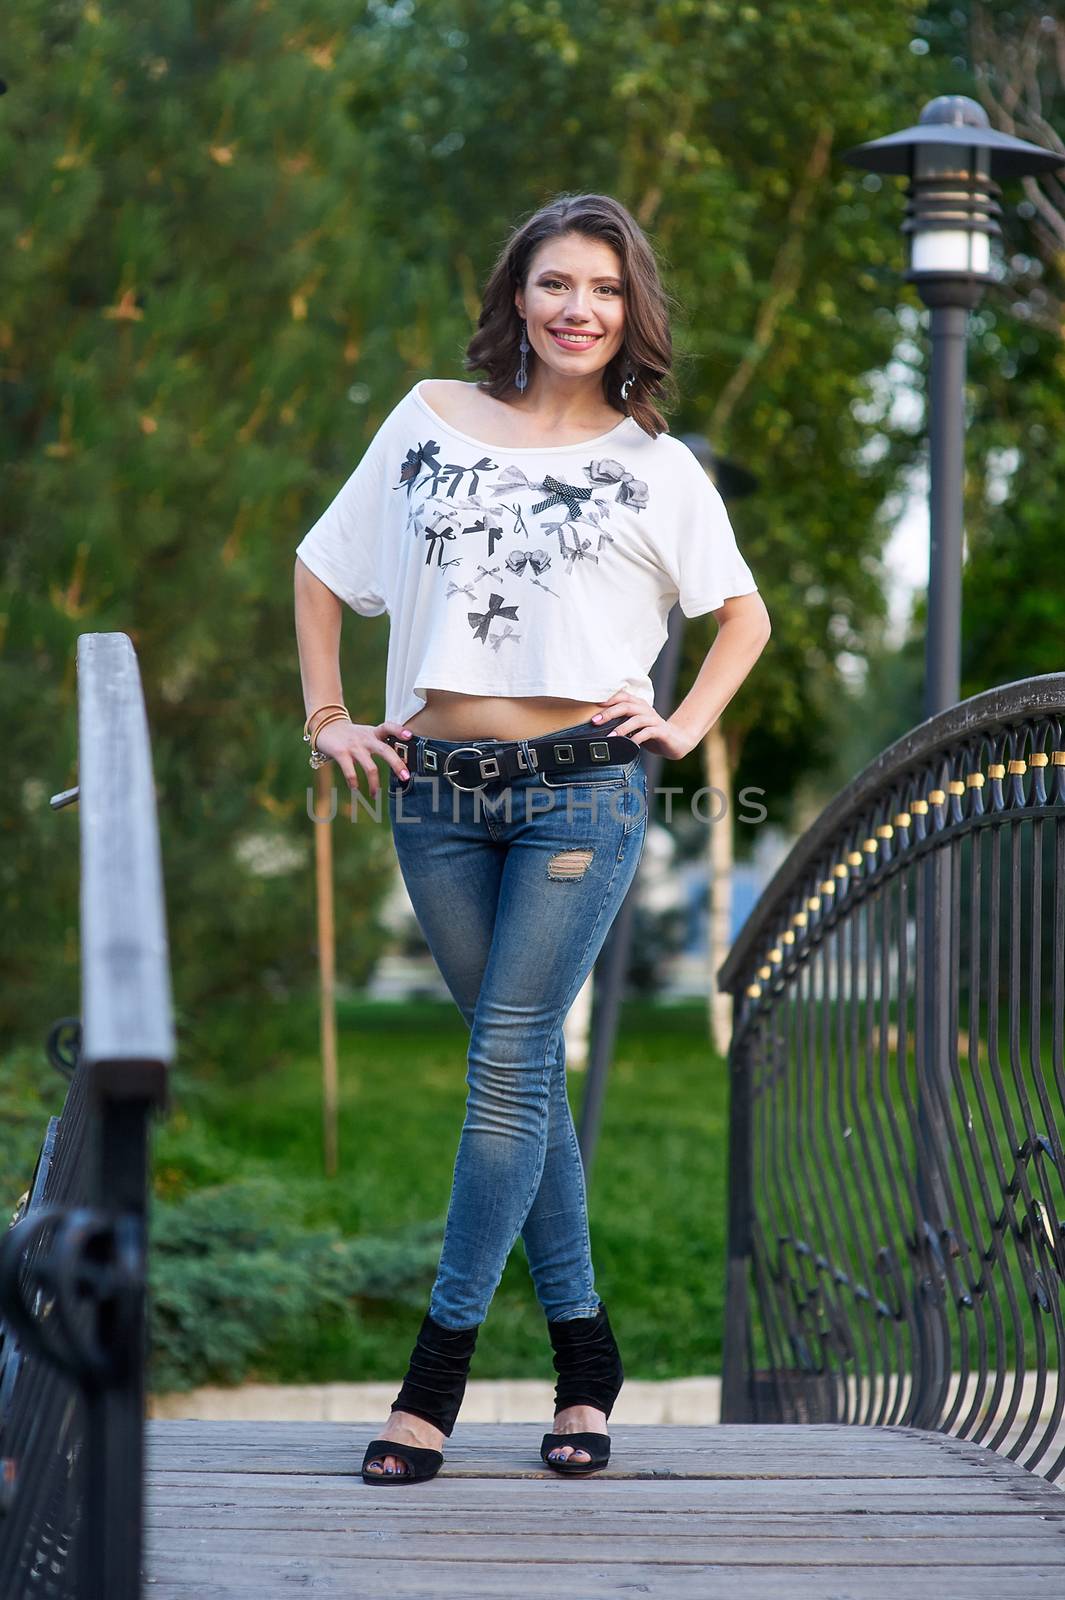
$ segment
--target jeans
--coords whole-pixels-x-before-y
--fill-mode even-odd
[[[465,1116],[459,1139],[440,1261],[429,1304],[429,1315],[446,1327],[459,1328],[482,1322],[520,1232],[538,1300],[549,1320],[591,1316],[598,1308],[589,1240],[584,1172],[567,1093],[563,1021],[595,962],[640,862],[647,825],[646,775],[639,752],[631,761],[543,777],[536,772],[488,781],[481,790],[457,790],[446,776],[388,774],[389,817],[401,872],[414,910],[440,973],[470,1029]],[[605,734],[626,718],[553,730],[551,737]],[[436,744],[456,750],[471,741],[440,741]]]

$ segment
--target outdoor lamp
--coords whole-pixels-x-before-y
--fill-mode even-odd
[[[909,236],[909,264],[904,278],[915,283],[926,305],[976,305],[985,283],[992,278],[991,238],[1000,235],[999,180],[1062,166],[1061,155],[991,128],[984,108],[967,96],[944,95],[931,100],[922,111],[917,125],[844,151],[843,160],[868,170],[909,177],[906,212],[901,231]]]
[[[905,274],[930,310],[931,358],[928,403],[930,546],[924,706],[926,718],[958,702],[960,681],[965,364],[968,314],[993,276],[990,241],[1001,234],[998,180],[1065,166],[1062,155],[991,129],[985,109],[967,96],[943,95],[927,103],[916,125],[842,153],[849,164],[910,178],[903,231],[909,236],[909,266]]]

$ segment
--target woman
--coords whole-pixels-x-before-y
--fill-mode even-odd
[[[361,1474],[366,1482],[420,1481],[437,1473],[458,1412],[479,1328],[519,1232],[555,1353],[555,1417],[540,1454],[557,1471],[584,1475],[608,1463],[607,1420],[623,1379],[622,1361],[592,1275],[583,1170],[566,1090],[563,1020],[592,967],[638,867],[647,823],[643,749],[677,760],[702,740],[754,665],[769,636],[768,617],[718,495],[690,450],[670,435],[655,402],[670,380],[671,342],[667,304],[651,247],[627,209],[608,196],[559,196],[514,231],[491,273],[465,367],[488,374],[480,383],[419,382],[385,420],[355,472],[297,548],[296,618],[312,765],[332,758],[354,788],[361,768],[372,799],[379,793],[377,758],[389,769],[389,816],[401,871],[427,943],[470,1029],[466,1101],[439,1268],[405,1378],[382,1433],[368,1445]],[[338,665],[341,601],[362,615],[391,615],[384,722],[353,724],[344,708]],[[690,692],[667,719],[655,711],[649,672],[666,638],[669,610],[677,600],[688,617],[713,610],[720,630]]]

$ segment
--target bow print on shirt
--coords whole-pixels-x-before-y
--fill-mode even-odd
[[[550,565],[551,559],[547,552],[541,549],[526,551],[520,549],[511,551],[505,558],[505,566],[516,576],[521,576],[527,565],[531,567],[533,572],[532,583],[557,597],[556,592],[540,581],[541,575]]]
[[[610,515],[610,503],[596,496],[595,501],[596,510],[589,510],[586,515],[586,520],[598,530],[599,536],[597,550],[601,550],[605,543],[614,543],[614,535],[606,529],[605,524]]]
[[[420,542],[424,530],[425,512],[425,501],[419,501],[407,507],[406,532],[413,532],[414,539]]]
[[[448,498],[452,498],[463,477],[468,474],[471,480],[470,494],[476,496],[478,492],[481,472],[495,470],[496,465],[489,457],[484,456],[472,466],[464,467],[458,464],[446,464],[440,471],[440,479],[451,479],[448,491]]]
[[[648,503],[648,488],[645,482],[637,479],[620,463],[608,458],[593,461],[583,469],[592,484],[618,483],[619,487],[615,500],[642,510]]]
[[[437,454],[439,446],[435,440],[430,439],[415,449],[408,449],[406,456],[400,471],[399,482],[393,487],[406,487],[409,498],[423,467],[434,480],[440,475],[441,467]]]
[[[455,528],[445,521],[441,524],[438,520],[436,525],[426,530],[424,536],[427,542],[427,549],[425,565],[430,565],[435,551],[438,566],[443,565],[443,541],[456,539]]]
[[[572,546],[566,546],[563,531],[568,524],[564,524],[558,529],[560,550],[564,560],[568,563],[567,572],[571,575],[577,561],[589,560],[597,565],[599,560],[598,554],[590,553],[590,538],[581,539],[578,527],[572,525],[571,530],[573,541]]]
[[[448,482],[447,497],[452,500],[463,478],[469,474],[471,481],[471,493],[477,495],[481,472],[495,470],[496,465],[488,456],[484,456],[474,465],[467,467],[457,463],[441,464],[438,458],[439,444],[431,439],[408,450],[400,472],[398,487],[406,486],[409,498],[413,489],[431,481],[434,494],[442,479]],[[424,467],[426,476],[418,478]]]
[[[493,649],[497,652],[502,642],[509,639],[519,643],[521,636],[507,624],[503,632],[489,635],[489,642]]]
[[[504,595],[492,592],[489,596],[488,609],[482,613],[472,611],[468,612],[468,620],[474,631],[473,637],[483,642],[487,639],[489,627],[495,621],[500,618],[518,619],[518,605],[503,606]]]
[[[497,497],[520,489],[536,490],[540,485],[530,481],[522,470],[515,465],[511,464],[502,469],[499,479],[492,487],[492,494]]]
[[[487,533],[488,543],[487,557],[490,561],[494,553],[495,544],[504,535],[502,526],[489,523],[487,515],[483,515],[480,519],[470,524],[462,531],[466,534],[470,533],[483,532]]]
[[[570,485],[551,476],[546,476],[541,486],[545,490],[549,491],[546,499],[530,508],[534,514],[564,504],[567,509],[570,520],[576,521],[581,515],[581,503],[589,501],[592,497],[592,490]]]
[[[453,511],[474,511],[478,513],[476,520],[468,522],[459,530],[464,535],[474,533],[486,533],[488,537],[488,560],[492,559],[495,545],[503,535],[502,526],[488,519],[493,517],[495,508],[490,507],[478,494],[457,498],[450,502],[446,511],[438,510],[439,516],[450,516]],[[429,504],[437,504],[434,500]]]
[[[566,507],[569,520],[577,520],[581,514],[581,505],[592,498],[592,490],[566,483],[549,475],[540,482],[531,481],[520,468],[510,465],[503,469],[498,482],[492,486],[494,496],[511,493],[517,489],[546,492],[548,497],[530,508],[534,514],[561,504]]]
[[[572,576],[576,562],[586,559],[598,565],[599,557],[590,550],[590,538],[581,538],[581,531],[585,526],[585,522],[574,522],[567,516],[558,521],[542,525],[541,532],[557,534],[560,552],[566,564],[566,575]],[[568,531],[573,539],[572,545],[567,545],[566,537]],[[598,525],[593,513],[588,514],[594,526]],[[603,535],[601,530],[597,549],[602,547]],[[607,535],[608,542],[613,542],[612,535]]]
[[[514,525],[511,532],[516,536],[520,534],[527,539],[529,535],[529,531],[519,504],[503,504],[502,508],[510,513],[514,519]]]

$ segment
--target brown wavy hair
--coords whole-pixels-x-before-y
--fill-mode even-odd
[[[674,305],[661,283],[656,256],[641,228],[623,204],[604,193],[560,194],[514,228],[487,279],[477,329],[467,345],[464,364],[467,371],[484,370],[488,376],[477,385],[494,398],[503,398],[513,387],[520,359],[521,322],[514,301],[515,290],[525,287],[533,255],[546,240],[574,232],[612,246],[620,259],[625,313],[623,343],[603,372],[603,394],[608,404],[633,418],[652,438],[669,428],[655,401],[661,398],[668,409],[675,401],[670,313]],[[621,387],[629,370],[636,374],[627,399],[621,397]],[[537,359],[531,350],[527,361]]]

